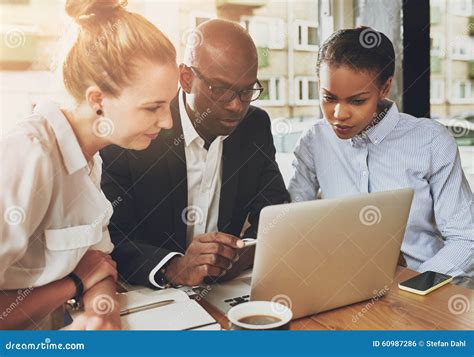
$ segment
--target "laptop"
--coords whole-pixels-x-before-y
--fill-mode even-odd
[[[293,319],[310,315],[383,295],[392,284],[395,274],[399,255],[410,211],[414,191],[410,188],[338,198],[318,200],[270,206],[265,207],[261,212],[253,270],[245,272],[231,281],[211,285],[204,298],[224,314],[232,307],[243,302],[261,300],[280,302],[293,310]]]

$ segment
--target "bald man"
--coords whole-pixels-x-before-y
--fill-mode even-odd
[[[110,202],[116,202],[109,229],[115,248],[113,255],[122,279],[130,283],[162,288],[178,285],[193,286],[233,277],[253,264],[254,248],[243,248],[242,237],[256,237],[259,215],[263,207],[290,201],[276,161],[269,116],[265,111],[250,105],[263,91],[257,79],[257,53],[255,45],[246,31],[237,24],[222,20],[211,20],[200,25],[195,31],[184,56],[184,63],[180,64],[180,90],[171,105],[173,129],[161,133],[146,150],[137,152],[110,146],[101,152],[103,162],[102,188]]]

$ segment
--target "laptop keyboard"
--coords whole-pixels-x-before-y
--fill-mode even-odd
[[[231,306],[232,307],[242,303],[250,301],[250,295],[244,295],[242,296],[241,296],[224,300],[224,302]]]

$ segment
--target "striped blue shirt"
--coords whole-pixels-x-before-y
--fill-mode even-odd
[[[302,136],[295,150],[295,172],[289,184],[289,191],[293,201],[310,200],[315,199],[320,189],[322,198],[332,198],[355,194],[375,192],[410,187],[414,189],[415,193],[404,239],[401,249],[409,268],[422,272],[428,270],[454,275],[473,276],[474,214],[473,194],[461,168],[460,157],[455,141],[446,128],[433,120],[415,117],[399,112],[394,102],[382,120],[363,134],[348,140],[339,139],[328,122],[324,119],[318,120],[312,128]]]

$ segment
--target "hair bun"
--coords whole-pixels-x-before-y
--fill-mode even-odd
[[[89,17],[93,14],[97,16],[106,16],[111,14],[117,10],[121,9],[127,5],[127,0],[67,0],[66,2],[65,9],[67,14],[78,22]]]

